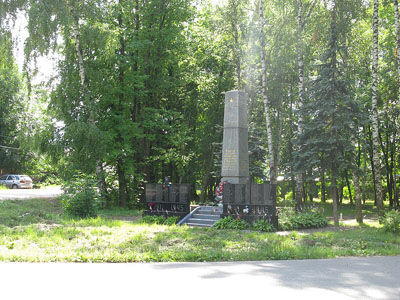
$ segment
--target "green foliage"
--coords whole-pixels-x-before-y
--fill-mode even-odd
[[[280,229],[285,230],[290,230],[310,228],[317,228],[324,227],[328,225],[328,221],[327,220],[319,209],[313,209],[305,210],[301,213],[296,212],[295,209],[288,207],[282,208],[279,212],[279,225]]]
[[[235,219],[230,216],[223,218],[218,220],[214,225],[215,228],[220,229],[240,229],[240,230],[249,228],[251,226],[246,221],[239,218]]]
[[[269,224],[268,220],[262,219],[257,220],[253,225],[252,223],[252,229],[254,229],[260,231],[268,232],[272,232],[276,230],[274,226],[270,223]]]
[[[88,218],[97,216],[97,209],[100,207],[101,201],[98,191],[96,187],[96,181],[94,177],[87,175],[80,174],[73,177],[63,185],[64,194],[61,196],[61,200],[62,206],[67,214],[73,217],[84,218]]]
[[[141,222],[148,224],[168,225],[174,225],[179,221],[179,217],[175,216],[170,217],[162,216],[144,216],[143,218],[142,216]]]
[[[391,210],[386,213],[385,216],[380,219],[381,224],[382,223],[384,231],[389,232],[395,233],[399,233],[400,231],[400,211],[396,210]]]

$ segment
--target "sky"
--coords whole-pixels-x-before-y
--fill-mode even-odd
[[[16,62],[21,72],[23,70],[24,60],[24,44],[28,36],[27,23],[27,19],[23,13],[19,13],[17,19],[13,28],[12,27],[12,32],[14,43],[14,55]],[[52,76],[56,75],[57,56],[53,54],[52,55],[40,57],[37,62],[38,69],[38,73],[32,81],[33,84],[38,84],[49,79]]]

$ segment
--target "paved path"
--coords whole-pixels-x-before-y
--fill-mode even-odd
[[[60,264],[0,263],[0,287],[1,299],[114,299],[204,299],[208,300],[243,299],[293,299],[298,300],[302,299],[313,300],[371,299],[376,300],[391,299],[396,300],[400,299],[400,256],[391,257],[346,258],[323,260],[283,261],[208,263],[102,264]]]
[[[36,189],[10,189],[0,190],[0,200],[17,200],[38,199],[45,199],[54,198],[59,196],[62,194],[62,190],[58,187],[48,187],[50,188]]]

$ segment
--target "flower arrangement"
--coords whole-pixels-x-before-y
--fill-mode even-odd
[[[222,206],[223,205],[222,201],[223,203],[223,188],[224,184],[228,183],[225,181],[221,182],[217,187],[215,192],[216,194],[216,199],[218,206]]]

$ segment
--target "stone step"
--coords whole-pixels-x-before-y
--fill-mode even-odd
[[[188,220],[188,223],[203,224],[213,225],[216,221],[211,219],[198,219],[194,217],[193,219],[193,217]]]
[[[201,213],[197,213],[193,215],[192,218],[201,219],[209,219],[214,220],[216,221],[220,219],[220,216],[219,215],[205,214]]]
[[[212,227],[208,224],[193,223],[187,222],[189,223],[185,223],[183,224],[191,227]]]
[[[198,211],[199,213],[206,214],[218,215],[222,214],[222,208],[218,207],[200,207],[200,209]]]

